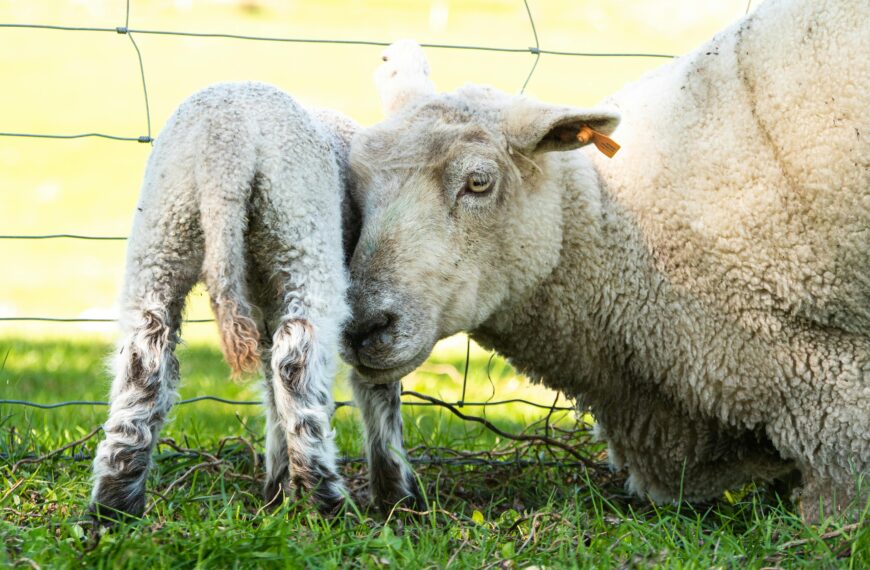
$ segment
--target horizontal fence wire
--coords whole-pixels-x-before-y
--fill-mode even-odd
[[[170,30],[161,30],[120,27],[113,28],[105,27],[78,27],[36,24],[12,24],[0,23],[0,28],[34,29],[68,31],[103,32],[122,34],[134,34],[220,39],[289,43],[382,47],[388,47],[392,42],[368,40],[257,36],[214,32],[194,32]],[[538,46],[514,47],[432,43],[420,43],[421,47],[434,49],[463,50],[536,55],[543,54],[563,56],[586,57],[639,58],[659,58],[672,59],[677,55],[645,52],[587,52],[544,49]]]
[[[31,23],[0,23],[0,30],[24,30],[114,34],[128,37],[136,54],[137,74],[141,80],[144,109],[145,134],[125,136],[96,132],[61,134],[0,131],[0,137],[12,137],[67,140],[87,138],[99,138],[111,141],[153,143],[148,86],[143,55],[134,37],[138,34],[152,36],[178,37],[303,44],[322,44],[348,46],[387,47],[392,42],[377,40],[259,36],[218,32],[201,32],[140,28],[130,25],[131,0],[126,0],[123,25],[112,27],[68,26]],[[671,54],[639,52],[593,52],[554,50],[542,47],[532,11],[527,0],[523,1],[534,45],[524,47],[429,43],[421,43],[423,48],[454,50],[466,50],[510,54],[528,54],[534,56],[531,67],[525,75],[520,94],[526,89],[534,74],[543,55],[588,58],[657,58],[668,59],[677,57]],[[402,401],[407,406],[439,406],[451,408],[455,406],[476,406],[481,407],[511,404],[520,404],[548,410],[550,414],[556,411],[572,411],[575,407],[543,404],[518,398],[483,402],[464,402],[467,378],[468,358],[463,379],[462,400],[455,402],[445,402],[432,397],[406,391],[402,395],[417,399]],[[95,235],[68,233],[22,235],[0,235],[0,240],[41,240],[126,241],[127,236]],[[116,323],[114,318],[70,318],[50,316],[0,317],[0,322],[95,323]],[[0,405],[15,405],[45,409],[54,409],[70,406],[107,406],[109,402],[77,400],[53,403],[40,403],[14,399],[0,400]],[[235,405],[260,405],[261,401],[248,401],[232,400],[209,395],[205,395],[179,401],[180,405],[206,401]],[[214,319],[186,319],[185,323],[212,323]],[[352,402],[337,402],[337,407],[352,406]]]
[[[130,0],[127,0],[124,25],[112,27],[70,26],[30,23],[0,23],[0,29],[15,30],[34,30],[68,32],[97,33],[124,35],[128,37],[136,53],[142,86],[146,118],[146,135],[125,136],[96,132],[64,134],[11,132],[0,131],[0,137],[13,137],[55,139],[101,138],[116,141],[153,143],[147,84],[143,56],[134,38],[137,34],[154,36],[236,40],[302,44],[383,47],[389,46],[391,42],[380,40],[262,36],[215,32],[200,32],[138,28],[130,26]],[[527,0],[523,0],[533,37],[534,46],[519,47],[431,43],[421,43],[422,47],[436,49],[459,50],[513,54],[530,54],[534,56],[534,61],[520,89],[521,94],[530,82],[542,55],[588,58],[651,58],[672,59],[676,55],[647,52],[590,52],[543,49],[540,44],[534,19]]]
[[[557,411],[573,411],[577,408],[570,406],[552,406],[518,398],[511,399],[476,402],[457,401],[453,402],[404,400],[402,405],[423,407],[440,406],[445,404],[449,405],[471,407],[481,407],[514,404],[520,404],[541,409]],[[52,403],[39,403],[26,400],[0,399],[0,405],[17,405],[42,409],[53,409],[71,406],[93,406],[104,407],[109,406],[109,401],[83,400],[75,400]],[[211,401],[228,405],[257,406],[264,404],[262,400],[236,400],[207,395],[180,400],[174,405],[183,405],[206,401]],[[336,409],[344,407],[356,407],[352,401],[335,401]],[[403,391],[401,395],[415,397],[417,392]]]
[[[112,318],[81,318],[43,317],[24,316],[20,317],[0,317],[0,322],[43,322],[66,323],[115,323],[119,320]],[[210,323],[214,322],[214,319],[184,319],[182,322],[186,324]]]
[[[0,239],[11,240],[37,240],[60,239],[86,240],[101,241],[126,241],[128,238],[124,236],[100,236],[76,234],[42,234],[40,235],[0,235]]]
[[[407,460],[411,465],[418,466],[482,467],[501,467],[520,468],[524,467],[555,468],[563,469],[587,467],[588,463],[576,461],[567,461],[532,459],[524,459],[496,460],[483,458],[438,456],[423,456],[419,457],[408,457]],[[197,458],[200,454],[194,453],[175,453],[157,453],[153,454],[153,460],[158,463],[169,460],[181,458]],[[76,462],[91,462],[94,458],[94,454],[77,452],[66,455],[60,455],[54,458],[56,460]],[[367,458],[359,456],[355,457],[338,456],[335,463],[340,466],[363,465],[367,464]],[[13,459],[6,454],[0,452],[0,460],[9,461]],[[34,455],[27,455],[16,459],[39,459]]]

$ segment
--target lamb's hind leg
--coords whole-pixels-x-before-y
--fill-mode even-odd
[[[340,182],[335,162],[311,141],[320,137],[301,116],[302,110],[288,108],[283,120],[276,121],[268,127],[268,135],[281,142],[279,152],[264,152],[254,179],[249,207],[251,213],[247,235],[249,288],[263,312],[266,327],[271,334],[270,349],[266,396],[268,410],[266,500],[271,501],[293,490],[311,496],[323,512],[332,513],[343,505],[347,494],[336,466],[336,447],[330,422],[333,409],[332,386],[335,370],[339,329],[347,313],[345,298],[346,279],[343,262],[340,220]]]
[[[201,263],[202,244],[200,236],[194,231],[171,239],[166,231],[149,231],[155,222],[138,219],[130,239],[124,291],[121,302],[120,326],[122,335],[113,359],[114,375],[111,391],[109,416],[104,425],[105,438],[98,447],[93,466],[93,484],[90,511],[102,518],[119,519],[126,515],[140,516],[145,505],[145,482],[153,448],[168,412],[175,399],[179,376],[178,362],[174,354],[186,295],[196,281]],[[153,204],[144,208],[147,213],[154,214]]]
[[[145,482],[153,448],[159,435],[159,431],[175,398],[179,375],[178,362],[174,354],[183,296],[181,300],[171,299],[162,302],[154,300],[129,310],[123,319],[125,332],[115,357],[115,377],[112,385],[109,416],[104,425],[105,438],[98,447],[94,463],[94,480],[90,511],[100,518],[118,520],[126,515],[141,516],[145,506]]]
[[[264,319],[260,337],[260,350],[264,366],[264,398],[266,410],[266,478],[264,493],[267,504],[279,505],[288,494],[292,498],[294,493],[310,494],[321,510],[328,514],[338,511],[347,494],[335,462],[337,453],[330,421],[333,410],[332,385],[336,362],[335,345],[343,308],[341,294],[326,295],[322,301],[332,298],[336,303],[321,302],[304,287],[292,282],[293,253],[274,245],[270,248],[254,248],[255,269],[253,293],[263,313]]]
[[[347,494],[336,466],[337,453],[330,421],[333,410],[332,386],[336,361],[336,340],[344,309],[340,279],[326,279],[322,284],[314,283],[318,273],[309,272],[307,286],[293,282],[297,253],[272,244],[272,247],[253,247],[256,270],[253,291],[264,316],[260,350],[265,368],[266,442],[266,481],[264,492],[266,502],[275,505],[294,492],[311,495],[322,512],[333,513],[342,505]],[[316,289],[321,295],[311,294]]]
[[[266,481],[264,488],[264,495],[267,505],[278,506],[283,502],[290,484],[288,446],[284,428],[278,414],[272,375],[271,363],[267,357],[271,354],[271,346],[262,346],[267,336],[261,334],[261,353],[264,357],[264,404],[266,416],[266,430],[265,459]]]
[[[267,377],[267,440],[267,481],[265,489],[266,500],[275,503],[293,489],[302,494],[311,494],[321,511],[331,515],[342,506],[347,495],[342,479],[338,473],[335,459],[337,454],[330,420],[334,407],[331,391],[333,368],[331,355],[325,353],[318,337],[319,329],[315,323],[301,315],[286,317],[274,333],[271,354],[271,370]]]
[[[408,462],[403,443],[403,423],[401,413],[401,382],[382,384],[369,384],[355,372],[351,376],[354,398],[360,410],[364,423],[367,461],[369,465],[370,491],[372,501],[379,509],[387,511],[400,502],[406,501],[416,506],[423,503],[416,477]]]

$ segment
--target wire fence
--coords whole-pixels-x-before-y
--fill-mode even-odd
[[[57,133],[0,132],[0,137],[20,137],[50,139],[78,139],[92,137],[121,142],[153,143],[151,109],[148,93],[148,83],[143,55],[135,38],[140,35],[165,36],[178,36],[198,39],[311,44],[326,44],[346,46],[388,46],[390,42],[377,40],[255,36],[218,32],[196,32],[176,30],[138,28],[131,24],[131,0],[127,0],[122,20],[124,24],[113,27],[83,27],[26,23],[0,23],[0,33],[4,29],[26,29],[57,33],[96,34],[114,34],[127,37],[136,55],[136,72],[141,79],[143,117],[142,134],[115,134],[100,132],[88,132],[67,134]],[[436,406],[448,410],[465,421],[477,422],[511,440],[536,442],[565,449],[565,444],[558,444],[549,437],[549,423],[554,412],[574,410],[572,406],[557,406],[558,398],[551,404],[544,404],[518,398],[480,402],[465,401],[469,360],[467,356],[462,382],[462,396],[457,402],[448,402],[412,391],[403,391],[403,406]],[[528,71],[524,76],[520,93],[525,90],[534,75],[542,56],[590,58],[674,58],[672,54],[629,52],[588,52],[553,50],[542,47],[532,9],[527,0],[523,0],[533,46],[502,46],[423,43],[423,48],[527,54],[533,58]],[[527,436],[505,433],[483,417],[465,415],[459,408],[496,406],[508,404],[520,404],[547,411],[545,436]],[[117,236],[53,233],[25,235],[0,235],[0,240],[71,240],[105,242],[127,240],[126,236]],[[29,407],[50,410],[70,406],[107,406],[108,402],[76,400],[51,403],[40,403],[19,399],[1,399],[0,405]],[[57,316],[21,316],[17,317],[0,317],[1,322],[91,323],[112,323],[115,319],[101,318],[69,318]],[[231,400],[210,395],[204,395],[177,402],[182,405],[205,401],[235,405],[260,405],[259,401]],[[185,323],[209,323],[213,319],[187,319]],[[338,407],[352,405],[352,402],[337,402]],[[748,13],[751,4],[750,0],[745,8]]]
[[[93,33],[112,33],[126,36],[130,41],[137,55],[138,73],[141,78],[145,116],[145,135],[127,136],[96,132],[64,134],[0,132],[0,136],[58,139],[72,139],[96,137],[117,141],[129,141],[143,143],[153,143],[150,107],[145,69],[141,50],[135,40],[136,34],[153,35],[268,42],[345,45],[349,46],[388,46],[391,42],[383,41],[316,38],[277,37],[246,35],[216,32],[194,32],[174,30],[141,29],[130,26],[130,14],[131,0],[127,0],[124,21],[124,25],[115,27],[84,27],[23,23],[0,23],[0,29],[27,29],[66,32]],[[599,52],[581,52],[550,50],[541,47],[534,18],[527,0],[523,0],[535,46],[519,47],[427,43],[420,44],[425,48],[510,53],[527,53],[534,56],[533,62],[520,90],[521,94],[525,90],[535,71],[542,55],[607,58],[674,58],[672,54],[650,53]],[[0,236],[0,239],[46,239],[39,236]],[[107,239],[66,235],[74,239]]]

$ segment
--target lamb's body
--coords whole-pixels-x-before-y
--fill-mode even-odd
[[[346,284],[342,238],[342,219],[347,141],[354,128],[352,122],[327,112],[309,113],[278,89],[257,83],[215,85],[194,95],[180,106],[162,132],[150,156],[128,246],[127,268],[121,302],[122,339],[118,349],[109,416],[95,462],[95,484],[92,500],[101,513],[114,510],[139,516],[144,508],[144,483],[150,456],[161,426],[176,394],[179,367],[174,355],[186,293],[201,278],[207,285],[219,326],[224,353],[235,372],[258,370],[261,359],[266,376],[267,428],[267,499],[274,500],[289,485],[312,492],[324,507],[333,508],[342,500],[343,486],[335,468],[330,418],[336,341],[347,311],[344,295]]]
[[[397,283],[385,298],[418,298],[411,316],[386,329],[399,343],[344,343],[346,354],[365,375],[382,382],[418,360],[412,356],[435,339],[462,329],[507,357],[531,377],[575,397],[595,413],[615,465],[628,469],[630,489],[658,500],[709,499],[750,480],[770,480],[797,468],[803,477],[805,513],[810,519],[855,495],[855,482],[870,470],[870,97],[870,5],[842,0],[824,2],[772,0],[695,52],[658,70],[611,98],[627,120],[614,136],[624,147],[614,160],[586,152],[549,152],[576,148],[576,131],[584,125],[613,130],[606,113],[535,104],[472,85],[450,95],[429,95],[399,110],[391,119],[354,140],[352,160],[370,207],[352,266],[354,317],[391,309],[368,283]],[[490,198],[455,190],[455,180],[480,173],[498,181]],[[423,257],[451,271],[433,286],[404,260]],[[405,193],[414,194],[414,208],[401,205]],[[403,228],[389,208],[402,210]],[[381,219],[376,204],[389,204]]]

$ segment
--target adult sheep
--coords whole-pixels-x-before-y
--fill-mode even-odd
[[[290,490],[312,494],[320,509],[331,512],[341,504],[346,493],[336,469],[331,416],[333,405],[331,390],[339,331],[347,316],[345,250],[352,239],[352,208],[345,191],[348,142],[356,127],[350,120],[329,111],[307,111],[281,90],[260,83],[218,84],[193,95],[180,106],[162,131],[149,158],[128,247],[121,319],[123,336],[116,351],[110,410],[95,460],[91,510],[103,519],[142,515],[145,503],[145,481],[152,452],[180,381],[175,352],[186,294],[201,277],[210,294],[226,359],[235,373],[265,370],[266,430],[266,500],[278,501]]]
[[[529,377],[568,394],[593,410],[615,466],[627,469],[629,490],[657,501],[708,500],[749,481],[776,479],[799,469],[803,482],[802,508],[808,521],[846,506],[870,466],[870,126],[870,3],[845,0],[770,0],[694,52],[655,71],[610,98],[608,108],[586,110],[545,104],[472,85],[450,94],[425,93],[401,106],[383,122],[355,136],[350,159],[365,220],[351,264],[353,321],[343,337],[343,354],[357,369],[355,384],[364,409],[381,410],[385,420],[367,422],[373,438],[396,440],[395,381],[424,361],[437,339],[465,330],[482,345],[497,350]],[[372,481],[373,493],[388,500],[416,493],[412,475],[382,447],[371,463],[395,466]],[[584,125],[608,135],[616,129],[620,113],[625,119],[615,135],[624,148],[610,161],[592,149],[573,153]],[[411,44],[402,44],[404,60],[423,57]]]

